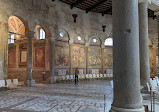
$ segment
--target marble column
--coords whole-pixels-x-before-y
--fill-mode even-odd
[[[35,81],[32,76],[32,39],[34,36],[34,32],[30,31],[29,31],[27,35],[27,86],[30,87],[31,87],[35,85]]]
[[[148,34],[148,2],[144,1],[145,2],[139,2],[139,40],[140,56],[140,75],[141,85],[144,86],[145,86],[147,82],[150,82],[150,72],[149,57],[149,49]]]
[[[89,43],[85,43],[86,51],[86,74],[90,74],[89,73],[88,60],[88,49]]]
[[[104,74],[104,51],[105,45],[103,43],[101,46],[101,51],[102,63],[101,62],[102,66],[101,65],[102,68],[102,74]]]
[[[73,71],[72,68],[72,53],[73,41],[69,41],[69,55],[70,59],[68,60],[70,60],[70,64],[69,73],[70,75],[74,74],[71,72]]]
[[[158,28],[158,55],[157,53],[158,57],[158,61],[157,70],[158,77],[159,75],[159,13],[157,16]]]
[[[50,83],[53,83],[51,84],[56,83],[55,79],[54,68],[54,50],[55,44],[55,40],[51,39],[50,44],[50,74],[51,78]]]
[[[8,23],[7,23],[0,21],[0,80],[4,80],[7,79],[8,69],[8,35],[9,37],[8,32]]]
[[[144,108],[142,104],[141,96],[140,91],[140,79],[139,58],[139,33],[138,12],[138,0],[114,0],[112,1],[113,17],[113,70],[114,90],[114,94],[113,103],[110,112],[145,112]]]

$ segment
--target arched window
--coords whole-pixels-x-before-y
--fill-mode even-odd
[[[111,38],[107,38],[109,39],[106,39],[104,44],[106,45],[104,46],[113,46],[113,39]]]
[[[61,35],[59,36],[63,38],[64,36],[64,32],[61,31],[59,35]]]
[[[40,26],[37,30],[37,39],[45,39],[45,32]]]
[[[14,43],[14,34],[10,34],[8,40],[8,44],[13,43]]]
[[[94,37],[93,42],[96,43],[97,41],[96,37],[95,39]]]

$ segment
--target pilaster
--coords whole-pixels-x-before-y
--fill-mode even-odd
[[[72,71],[72,54],[73,42],[71,39],[69,42],[69,51],[70,63],[69,74],[72,75],[73,74]]]
[[[89,73],[88,60],[88,51],[89,43],[85,43],[86,51],[86,74],[90,74]]]

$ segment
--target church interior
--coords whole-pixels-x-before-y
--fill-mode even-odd
[[[159,110],[159,55],[158,51],[159,33],[159,0],[0,0],[0,87],[0,112],[158,112]],[[74,83],[76,75],[74,74],[78,74],[78,84]],[[75,72],[78,68],[78,73]]]

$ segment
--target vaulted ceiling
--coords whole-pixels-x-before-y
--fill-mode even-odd
[[[106,14],[110,14],[111,16],[112,12],[112,0],[59,0],[68,4],[69,4],[71,9],[73,9],[75,7],[82,9],[86,11],[86,13],[89,13],[90,11],[93,12],[100,13],[104,16]],[[148,12],[149,17],[151,17],[155,18],[154,11],[153,11],[149,9]]]

